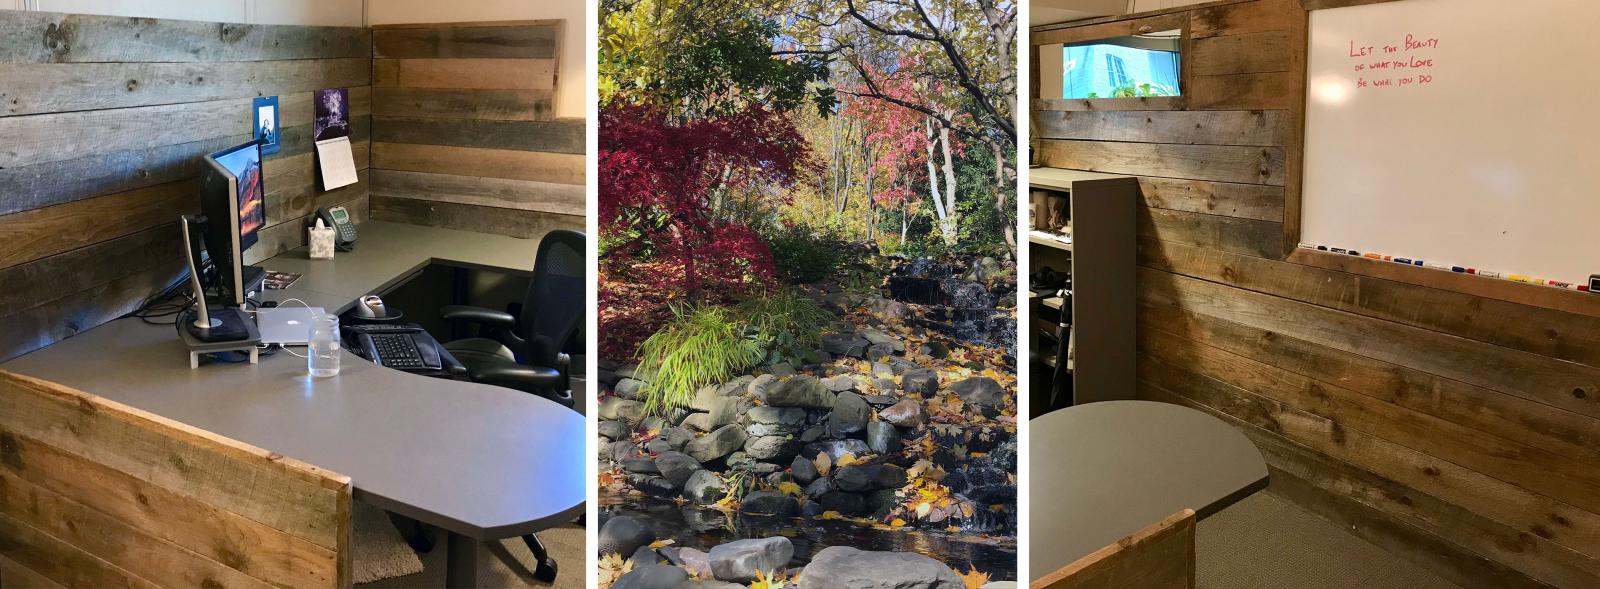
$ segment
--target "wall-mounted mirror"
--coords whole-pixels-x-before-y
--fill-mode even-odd
[[[1178,29],[1070,43],[1040,46],[1041,98],[1070,100],[1148,97],[1169,97],[1182,95],[1180,57],[1182,31]]]

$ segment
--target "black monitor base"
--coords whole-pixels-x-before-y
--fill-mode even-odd
[[[184,313],[179,320],[179,326],[195,339],[207,343],[242,341],[259,339],[259,332],[253,323],[240,308],[225,307],[209,310],[210,327],[203,327],[197,324],[198,311],[192,309]]]

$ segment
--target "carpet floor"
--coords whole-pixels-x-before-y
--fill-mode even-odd
[[[1272,494],[1264,492],[1256,494],[1198,523],[1196,534],[1196,582],[1199,589],[1460,589],[1455,585],[1412,562],[1377,547],[1335,525]]]
[[[525,544],[518,537],[488,545],[479,564],[480,589],[513,589],[530,588],[583,589],[587,567],[584,528],[568,525],[550,529],[537,534],[558,564],[558,577],[553,585],[534,580],[531,573],[534,561]],[[424,570],[420,573],[354,585],[360,589],[436,589],[444,587],[446,546],[444,532],[438,532],[439,543],[428,554],[420,555]]]

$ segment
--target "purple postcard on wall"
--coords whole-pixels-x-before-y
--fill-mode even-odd
[[[314,96],[315,109],[314,140],[320,141],[349,136],[349,106],[347,89],[342,88],[316,90]]]

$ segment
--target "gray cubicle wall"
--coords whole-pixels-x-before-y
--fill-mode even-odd
[[[1137,205],[1139,197],[1139,182],[1132,178],[1073,181],[1070,199],[1073,228],[1072,272],[1073,276],[1073,329],[1075,340],[1075,365],[1072,373],[1075,403],[1136,399],[1137,303]]]
[[[252,25],[0,10],[0,326],[0,359],[12,358],[121,316],[179,276],[178,214],[198,211],[199,156],[251,139],[253,96],[280,96],[281,151],[265,160],[267,224],[245,261],[254,262],[303,244],[302,220],[320,206],[344,205],[360,220],[366,216],[372,49],[370,28]],[[349,88],[358,184],[321,193],[312,152],[312,90],[335,87]]]

